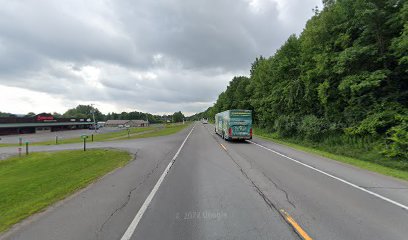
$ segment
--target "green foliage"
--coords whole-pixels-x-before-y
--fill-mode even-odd
[[[408,116],[408,4],[406,0],[325,0],[323,10],[319,11],[308,21],[304,30],[299,36],[291,35],[272,57],[257,57],[250,67],[250,77],[234,77],[224,92],[220,94],[214,106],[206,110],[203,114],[211,118],[217,113],[231,108],[245,108],[253,110],[255,124],[282,137],[291,137],[308,141],[332,144],[353,144],[365,151],[374,149],[373,145],[388,146],[384,156],[408,161],[405,142],[405,124],[395,116]]]
[[[406,115],[399,115],[395,118],[401,123],[391,128],[387,131],[389,145],[388,145],[386,149],[382,152],[389,157],[396,159],[408,159],[408,116]]]
[[[133,112],[123,112],[119,114],[117,113],[111,112],[113,113],[109,113],[105,116],[104,117],[105,120],[148,120],[150,124],[151,123],[159,123],[163,122],[162,118],[160,116],[154,115],[147,113],[140,112],[136,111],[131,111]]]
[[[181,122],[183,121],[185,117],[181,111],[177,112],[175,112],[172,117],[173,122]]]
[[[373,109],[373,111],[369,112],[366,116],[366,118],[361,121],[356,125],[352,127],[345,129],[345,133],[352,135],[357,135],[362,136],[369,135],[376,136],[380,135],[381,136],[385,134],[387,130],[399,123],[396,116],[400,114],[407,115],[408,108],[407,110],[402,106],[398,104],[392,103],[388,103],[385,105],[376,105]]]
[[[63,114],[62,117],[85,118],[92,118],[92,111],[95,111],[95,117],[96,121],[117,120],[147,120],[151,123],[159,123],[164,122],[163,118],[160,116],[147,113],[140,112],[134,111],[130,112],[114,113],[114,112],[106,114],[101,113],[98,109],[93,107],[89,105],[78,105],[77,107],[70,109]],[[58,115],[58,113],[54,113],[54,117]]]
[[[63,114],[63,117],[71,118],[88,118],[92,119],[93,118],[92,114],[93,110],[95,114],[95,118],[97,121],[101,121],[104,120],[103,114],[96,108],[95,108],[90,105],[78,105],[77,107],[70,109]]]
[[[28,113],[23,117],[34,117],[36,114],[34,112],[30,112]]]
[[[327,125],[324,120],[319,118],[314,115],[306,115],[302,120],[300,124],[299,125],[299,133],[303,135],[306,139],[318,141],[323,135],[327,130]]]
[[[284,137],[288,136],[292,136],[296,134],[298,124],[296,120],[297,120],[295,116],[287,115],[279,115],[275,120],[274,124],[274,128],[273,128],[280,136],[284,136]]]
[[[0,117],[15,117],[15,115],[10,113],[0,112]]]

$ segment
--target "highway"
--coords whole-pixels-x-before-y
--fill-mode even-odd
[[[0,239],[152,239],[360,239],[376,239],[397,240],[408,239],[408,182],[384,176],[256,138],[248,142],[228,142],[215,135],[213,125],[196,123],[190,127],[174,135],[125,141],[106,142],[89,144],[89,148],[110,147],[125,149],[133,153],[136,158],[126,166],[111,173],[84,189],[44,211],[29,218],[2,235]],[[44,151],[80,148],[80,144],[32,147],[32,151]],[[0,154],[11,154],[16,148],[0,148]]]

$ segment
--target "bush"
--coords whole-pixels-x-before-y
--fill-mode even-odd
[[[395,104],[388,104],[380,105],[376,106],[372,112],[364,119],[357,125],[349,128],[345,129],[345,132],[350,135],[366,136],[368,135],[375,136],[379,135],[383,135],[392,127],[397,125],[400,121],[396,119],[396,116],[401,115],[406,115],[407,109],[398,104],[394,103]]]
[[[327,131],[327,125],[324,120],[319,118],[314,115],[306,115],[302,120],[298,128],[298,130],[303,136],[305,138],[309,140],[316,141],[320,139],[321,139],[322,135]]]
[[[298,122],[296,117],[292,115],[280,115],[279,117],[275,119],[274,124],[274,128],[276,132],[277,132],[279,136],[286,137],[294,136],[296,134]]]
[[[387,135],[389,136],[387,139],[387,148],[382,153],[391,158],[396,159],[407,161],[408,161],[408,116],[406,115],[399,115],[395,118],[400,121],[400,124],[391,128],[391,129],[387,131]]]

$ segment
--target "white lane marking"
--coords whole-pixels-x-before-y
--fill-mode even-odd
[[[368,190],[350,182],[325,172],[314,167],[297,160],[285,155],[259,144],[249,140],[247,141],[267,150],[279,155],[299,164],[309,168],[316,171],[329,177],[337,180],[355,188],[374,196],[379,198],[390,203],[400,207],[406,210],[408,210],[408,206],[402,204],[393,200],[376,193]]]
[[[122,237],[121,240],[129,240],[132,236],[137,226],[148,207],[149,205],[156,193],[170,169],[174,163],[185,143],[194,129],[195,127],[194,125],[193,127],[189,133],[186,137],[171,161],[166,168],[156,184],[148,196],[131,223]]]

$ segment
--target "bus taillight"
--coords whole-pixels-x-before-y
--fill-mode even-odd
[[[253,131],[251,127],[250,130],[250,136],[252,137],[253,132],[251,131]]]
[[[229,128],[229,136],[232,136],[232,128]]]

